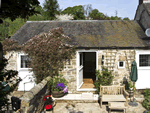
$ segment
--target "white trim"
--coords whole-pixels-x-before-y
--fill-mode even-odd
[[[77,91],[96,91],[96,88],[86,89],[88,88],[84,89],[77,89]]]
[[[150,55],[150,50],[137,50],[136,53],[136,57],[137,69],[150,69],[150,66],[148,66],[142,67],[144,66],[140,67],[139,66],[139,55],[145,54]]]
[[[33,68],[21,68],[20,63],[21,65],[21,56],[25,55],[29,55],[27,54],[26,54],[22,52],[20,53],[18,53],[17,58],[17,71],[31,71],[29,70]]]
[[[79,67],[80,69],[79,64],[79,53],[82,52],[96,52],[96,68],[98,71],[98,49],[89,50],[85,50],[83,49],[81,50],[77,50],[76,53],[76,63],[77,65],[76,66],[77,70],[76,68],[77,75],[76,80],[77,78],[77,91],[96,91],[96,88],[92,88],[86,89],[88,88],[84,89],[79,89],[82,85],[79,86],[79,79],[78,81],[79,77]],[[96,76],[96,81],[98,79]],[[83,82],[82,81],[82,83],[83,83]]]
[[[84,82],[82,82],[79,86],[80,89],[81,87],[82,86]]]
[[[118,69],[121,69],[125,68],[125,61],[118,61]],[[119,66],[119,62],[123,62],[123,67],[121,67]]]

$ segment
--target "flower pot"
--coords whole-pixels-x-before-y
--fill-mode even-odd
[[[51,93],[54,98],[60,98],[64,96],[66,94],[62,91],[52,91]]]

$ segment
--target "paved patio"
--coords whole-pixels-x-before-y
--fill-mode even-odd
[[[55,105],[53,112],[54,110],[54,113],[108,113],[108,104],[106,103],[103,104],[101,109],[98,103],[71,103],[73,104],[67,103],[56,103],[56,107]],[[128,106],[126,110],[126,113],[143,113],[146,109],[142,107],[142,106],[138,101],[138,105],[139,106],[135,107]],[[123,113],[123,110],[112,110],[112,112],[110,113]],[[52,113],[52,111],[50,112],[46,112],[48,113]]]

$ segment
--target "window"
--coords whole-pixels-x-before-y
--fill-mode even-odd
[[[119,61],[118,64],[118,68],[125,68],[125,65],[124,61]]]
[[[104,55],[102,55],[102,59],[101,64],[104,65]]]
[[[150,55],[148,54],[141,54],[143,55],[139,55],[139,66],[141,67],[146,66],[150,66]]]
[[[26,55],[21,55],[21,68],[30,68],[31,62],[30,58]]]
[[[83,67],[83,53],[80,53],[80,63],[79,61],[80,67],[82,65]]]

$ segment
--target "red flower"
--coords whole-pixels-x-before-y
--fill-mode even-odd
[[[44,96],[43,100],[46,101],[46,98],[50,98],[51,96],[52,95],[48,95]]]
[[[52,105],[46,105],[45,108],[47,110],[52,108]]]

